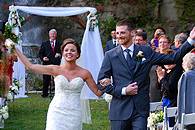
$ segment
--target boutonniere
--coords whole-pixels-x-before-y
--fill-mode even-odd
[[[142,62],[146,60],[144,56],[144,55],[143,51],[139,51],[137,55],[136,54],[136,59],[137,61],[141,61]]]

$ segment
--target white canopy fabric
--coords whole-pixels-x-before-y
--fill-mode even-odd
[[[21,61],[20,60],[19,58],[17,62],[14,62],[13,70],[14,70],[13,74],[13,78],[17,79],[19,82],[20,87],[19,89],[19,93],[14,97],[17,98],[22,98],[27,97],[25,94],[26,90],[25,89],[25,67]],[[18,46],[17,48],[20,49],[21,53],[22,51],[22,46]]]
[[[10,6],[10,11],[15,9],[16,10],[20,10],[24,12],[36,15],[44,16],[59,17],[66,16],[70,16],[82,14],[88,12],[90,12],[90,14],[94,14],[96,13],[96,9],[91,7],[37,7],[21,6]]]
[[[91,7],[38,7],[18,6],[10,6],[9,8],[11,12],[14,11],[19,10],[23,11],[27,13],[44,16],[60,17],[65,16],[69,16],[76,15],[88,12],[89,10],[90,14],[89,13],[88,18],[86,28],[83,38],[81,48],[81,56],[78,61],[79,65],[85,68],[91,72],[93,77],[96,82],[98,74],[103,58],[103,50],[100,37],[98,26],[98,25],[94,23],[97,22],[93,19],[95,18],[96,9]],[[89,104],[88,100],[82,100],[81,105],[83,109],[85,109],[86,110],[82,111],[83,122],[87,123],[91,123],[91,118],[89,108]],[[89,88],[85,85],[82,90],[81,97],[81,99],[97,99],[98,97],[93,94]],[[88,31],[92,28],[93,31]],[[93,24],[90,23],[94,22],[93,23]]]

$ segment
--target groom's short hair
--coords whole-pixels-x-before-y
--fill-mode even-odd
[[[118,22],[117,22],[116,26],[127,26],[129,31],[132,31],[133,29],[133,28],[129,20],[125,19],[123,20],[122,20]]]

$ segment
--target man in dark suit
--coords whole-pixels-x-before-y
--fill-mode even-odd
[[[170,55],[166,55],[155,52],[150,47],[146,46],[142,46],[136,45],[132,43],[132,38],[131,34],[132,28],[128,21],[124,20],[117,23],[116,28],[116,37],[120,45],[109,51],[105,53],[105,56],[98,77],[98,81],[104,78],[110,78],[112,75],[113,83],[109,85],[104,89],[98,84],[99,88],[104,92],[111,94],[113,97],[110,105],[109,118],[111,121],[111,130],[147,130],[147,118],[149,114],[149,73],[152,65],[159,64],[168,64],[176,62],[180,58],[182,57],[189,51],[194,47],[190,44],[195,44],[195,28],[194,28],[190,37],[188,41],[175,53]]]
[[[39,54],[39,56],[44,66],[45,65],[53,64],[56,65],[60,65],[61,59],[61,52],[60,48],[61,44],[56,40],[57,35],[57,31],[55,29],[51,29],[49,32],[49,39],[50,37],[49,41],[43,42],[40,49]],[[48,95],[48,88],[51,82],[51,76],[49,75],[43,75],[43,90],[42,97],[47,97]]]
[[[116,31],[112,31],[111,34],[112,39],[106,42],[106,46],[104,50],[104,52],[108,51],[112,49],[117,46],[116,33]]]

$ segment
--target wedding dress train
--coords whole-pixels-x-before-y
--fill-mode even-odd
[[[83,79],[81,77],[77,77],[69,81],[68,80],[65,76],[61,75],[59,75],[54,78],[55,83],[55,95],[49,106],[48,112],[47,115],[46,130],[82,130],[82,123],[80,98],[80,94],[84,83]]]

